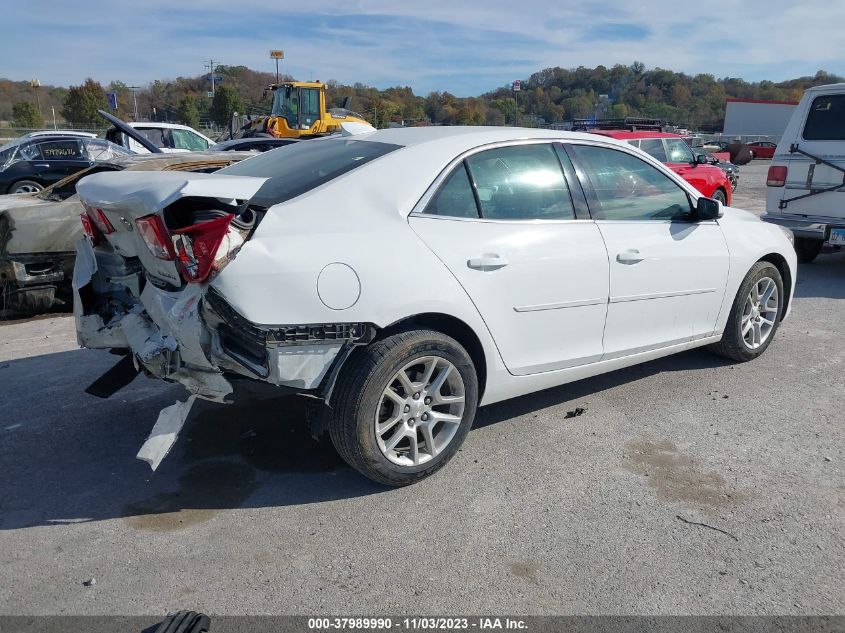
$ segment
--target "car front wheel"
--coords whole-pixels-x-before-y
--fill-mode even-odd
[[[413,483],[439,470],[454,456],[472,425],[478,401],[478,383],[475,367],[465,349],[452,338],[436,331],[419,329],[404,331],[377,341],[355,352],[343,368],[332,399],[332,414],[329,426],[332,441],[337,451],[348,464],[375,482],[393,486],[401,486]]]
[[[782,278],[777,268],[769,262],[757,262],[750,270],[740,287],[733,304],[721,342],[711,345],[711,350],[720,355],[742,362],[753,360],[762,354],[770,344],[779,325],[785,298]]]
[[[718,189],[712,194],[711,198],[720,202],[721,204],[726,205],[727,203],[727,197],[724,191],[720,189]]]

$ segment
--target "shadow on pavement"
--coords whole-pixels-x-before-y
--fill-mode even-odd
[[[813,297],[839,299],[845,299],[845,251],[834,251],[825,249],[811,264],[799,264],[798,275],[798,281],[795,291],[795,298],[809,298]]]
[[[219,405],[198,401],[175,447],[155,474],[135,456],[162,408],[185,396],[181,388],[141,377],[107,401],[84,394],[84,387],[115,363],[115,356],[87,349],[0,362],[0,412],[0,458],[4,476],[0,482],[0,530],[122,518],[138,529],[177,530],[208,519],[224,509],[298,505],[386,492],[342,463],[328,440],[316,442],[309,435],[301,400],[289,397],[245,401],[235,405]],[[695,350],[493,405],[480,410],[474,425],[478,428],[595,393],[660,372],[719,368],[732,364],[703,350]],[[845,298],[845,252],[820,256],[816,263],[800,266],[796,297]]]

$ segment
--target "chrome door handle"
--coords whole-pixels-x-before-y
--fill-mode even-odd
[[[616,259],[619,263],[628,265],[633,264],[639,263],[645,259],[638,250],[634,249],[629,249],[625,251],[617,254]]]
[[[470,268],[485,271],[490,271],[498,269],[508,265],[508,260],[493,254],[484,254],[483,256],[476,258],[472,258],[467,261],[467,266]]]
[[[38,163],[33,165],[36,167],[44,168],[48,168],[51,166],[48,164],[44,164],[42,163],[38,164]]]

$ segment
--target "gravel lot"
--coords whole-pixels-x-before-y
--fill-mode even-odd
[[[228,407],[204,404],[195,409],[177,446],[155,474],[134,457],[161,409],[181,397],[181,390],[141,378],[108,401],[87,396],[82,389],[117,360],[106,353],[76,349],[71,317],[59,316],[0,325],[0,464],[0,614],[161,614],[182,608],[217,614],[304,613],[729,614],[840,614],[845,600],[845,434],[842,411],[845,377],[845,253],[836,253],[801,268],[793,312],[764,358],[737,366],[698,350],[482,409],[462,451],[443,472],[409,489],[389,490],[375,486],[342,464],[329,445],[314,443],[305,431],[300,403],[286,398]],[[759,205],[767,163],[743,167],[736,206]],[[566,418],[578,406],[584,415]]]

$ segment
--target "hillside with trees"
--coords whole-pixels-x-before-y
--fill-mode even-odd
[[[517,108],[510,84],[475,97],[458,97],[447,92],[433,92],[424,97],[415,95],[411,87],[399,86],[381,90],[358,82],[350,86],[328,80],[330,107],[339,107],[350,97],[350,107],[380,128],[392,123],[462,125],[556,125],[579,118],[640,116],[658,118],[690,129],[721,130],[726,99],[733,98],[785,101],[797,101],[809,86],[845,81],[842,77],[819,70],[815,75],[775,83],[770,81],[748,82],[738,78],[717,78],[710,74],[689,75],[659,68],[649,70],[638,62],[625,66],[567,69],[558,67],[544,69],[523,80]],[[50,124],[54,107],[57,119],[64,124],[101,127],[95,109],[106,106],[106,92],[118,93],[118,117],[133,121],[137,102],[138,119],[181,122],[194,126],[226,123],[233,112],[252,115],[267,114],[271,98],[264,95],[264,88],[275,80],[275,75],[239,66],[219,66],[213,74],[220,79],[212,99],[207,75],[155,81],[135,91],[118,80],[104,86],[90,79],[82,85],[69,87],[42,86],[35,88],[29,82],[0,79],[0,119],[21,127],[36,127],[40,119]],[[20,105],[33,102],[37,107]]]

